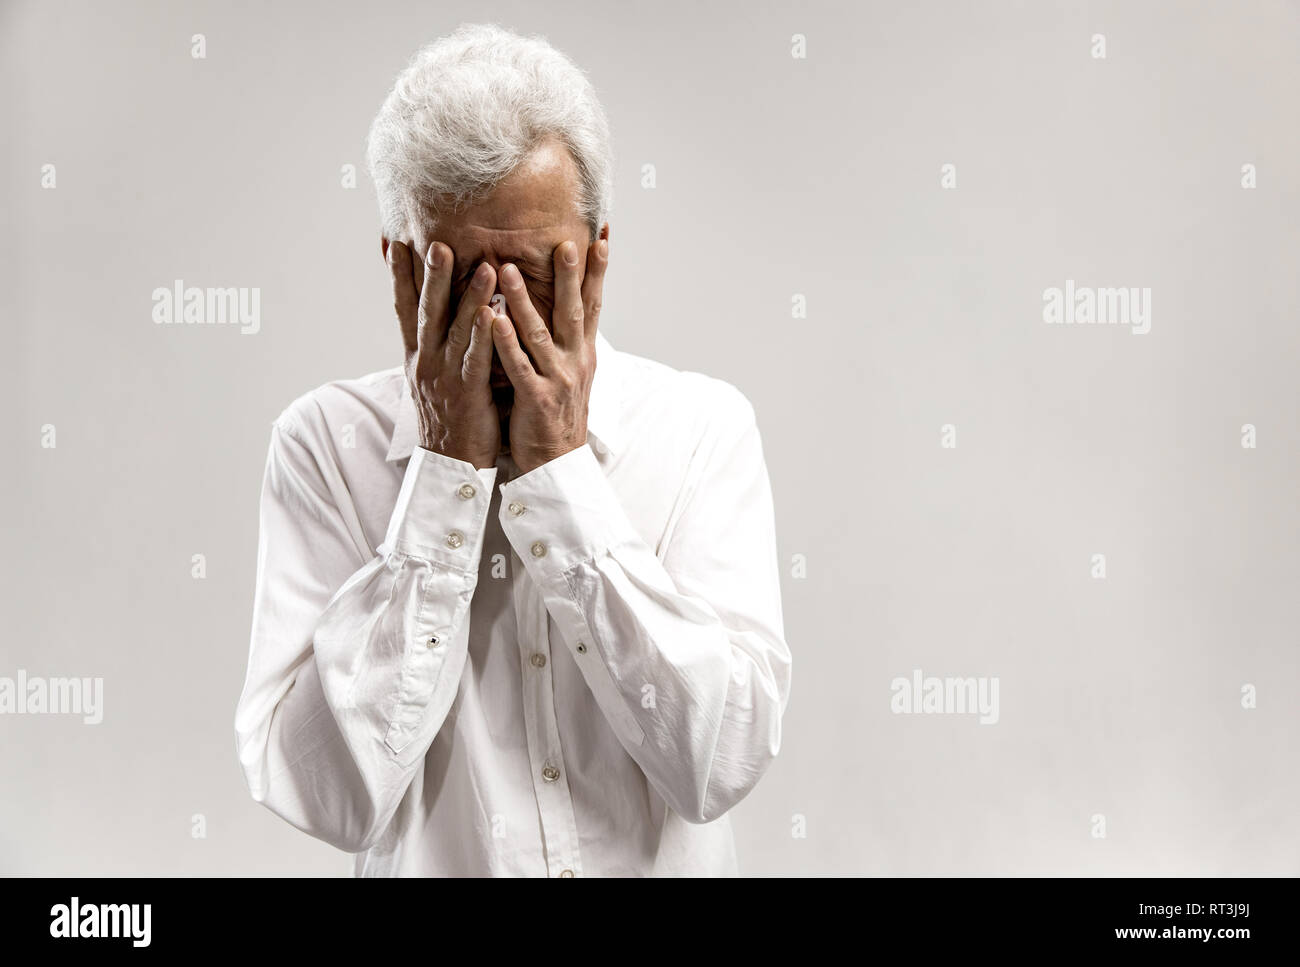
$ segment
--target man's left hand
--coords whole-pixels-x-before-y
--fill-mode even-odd
[[[512,458],[523,474],[587,443],[588,400],[596,366],[595,340],[603,294],[603,283],[608,261],[608,240],[598,239],[587,248],[585,278],[580,272],[577,243],[565,240],[554,250],[555,296],[551,331],[532,303],[520,273],[514,265],[503,266],[499,281],[512,317],[494,319],[492,336],[503,366],[514,388],[514,400],[509,419],[509,439]],[[520,338],[536,363],[536,367],[520,345]]]

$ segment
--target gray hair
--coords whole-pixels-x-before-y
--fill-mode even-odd
[[[509,174],[544,138],[557,137],[571,153],[581,181],[576,211],[595,239],[612,206],[612,155],[607,121],[594,89],[582,70],[540,36],[525,38],[491,24],[468,24],[420,49],[399,77],[372,124],[367,141],[368,167],[377,191],[384,236],[404,240],[409,233],[408,213],[418,204],[450,203],[458,209],[481,198]]]

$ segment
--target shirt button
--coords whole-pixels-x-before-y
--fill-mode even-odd
[[[570,869],[565,869],[558,875],[562,878],[573,878],[575,873]]]
[[[438,646],[440,642],[440,638],[436,635],[431,635],[427,642],[428,647],[432,648]]]
[[[531,544],[531,552],[534,557],[540,558],[546,555],[547,549],[544,543],[538,541]]]
[[[464,499],[469,499],[474,497],[476,493],[475,487],[468,483],[464,483],[458,490],[459,496]]]
[[[519,516],[524,513],[526,508],[523,504],[513,500],[508,506],[509,511],[512,516]]]
[[[545,655],[541,653],[534,653],[531,657],[530,661],[534,667],[541,668],[545,666],[547,660]]]
[[[548,782],[554,782],[560,777],[560,771],[553,766],[548,765],[542,769],[543,778]]]
[[[459,548],[464,542],[464,537],[459,531],[451,531],[446,538],[446,545],[452,548]]]
[[[577,651],[581,654],[585,654],[587,650],[587,647],[585,643],[579,642],[577,646]]]

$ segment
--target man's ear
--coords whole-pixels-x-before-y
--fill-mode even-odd
[[[610,227],[608,222],[604,222],[601,227],[597,240],[604,239],[608,241],[610,233]]]

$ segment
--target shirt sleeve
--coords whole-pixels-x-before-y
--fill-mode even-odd
[[[597,702],[624,747],[669,806],[690,823],[714,821],[748,794],[778,753],[792,660],[784,635],[772,496],[754,411],[740,391],[732,388],[731,402],[695,452],[665,539],[657,552],[638,534],[589,446],[579,447],[502,485],[501,522],[505,533],[541,589],[547,606]]]
[[[454,700],[467,655],[469,614],[496,468],[482,468],[417,447],[410,459],[383,543],[368,561],[347,524],[355,515],[344,481],[330,465],[323,466],[296,433],[277,420],[273,427],[262,487],[256,589],[247,675],[236,713],[237,751],[252,797],[301,830],[350,853],[368,849],[382,835]]]

